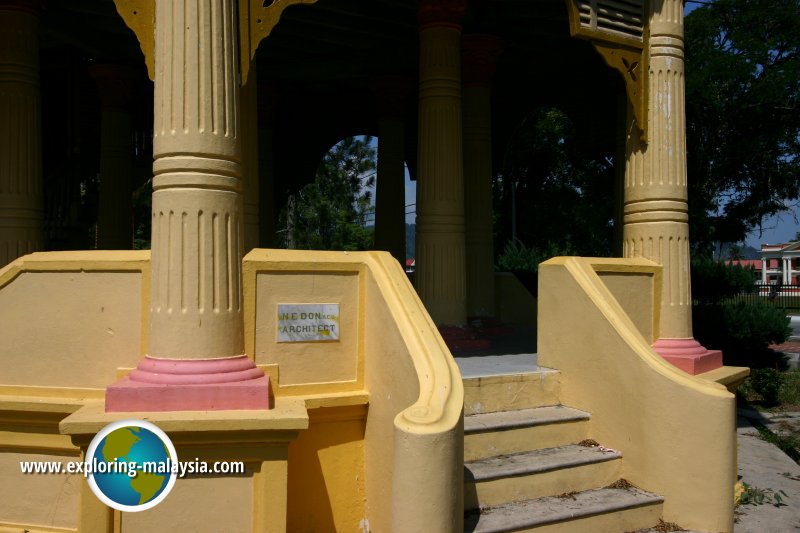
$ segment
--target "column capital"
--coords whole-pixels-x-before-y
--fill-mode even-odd
[[[97,85],[103,111],[129,111],[133,88],[132,83],[135,78],[135,70],[131,66],[119,64],[91,64],[88,70]]]
[[[470,34],[462,36],[462,84],[466,87],[488,87],[495,72],[498,58],[504,47],[503,42],[499,37],[489,34]]]
[[[420,30],[436,27],[451,27],[461,31],[462,28],[462,22],[466,9],[466,0],[418,0],[418,8],[417,17]]]

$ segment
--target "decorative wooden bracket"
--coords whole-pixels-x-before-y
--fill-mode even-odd
[[[625,81],[626,93],[634,115],[639,131],[640,141],[647,143],[648,70],[645,51],[641,50],[630,49],[613,43],[592,41],[592,45],[610,67],[618,71]]]
[[[291,5],[300,4],[312,4],[318,0],[240,0],[239,8],[240,34],[241,85],[246,83],[249,70],[250,62],[255,56],[256,51],[261,41],[269,35],[278,22],[284,10]]]
[[[154,81],[154,49],[155,39],[154,30],[155,8],[155,0],[114,0],[117,11],[124,21],[127,26],[133,31],[137,38],[144,56],[149,78]]]
[[[250,64],[261,41],[266,38],[277,24],[284,10],[293,4],[312,4],[318,0],[239,0],[239,30],[242,85],[246,82]],[[155,37],[154,32],[155,10],[155,0],[114,0],[118,12],[126,24],[135,34],[142,50],[150,79],[154,81],[154,53]]]
[[[608,66],[616,70],[624,79],[627,97],[633,112],[641,141],[647,142],[648,80],[649,58],[647,52],[647,32],[643,19],[644,1],[628,0],[622,4],[603,0],[567,0],[571,36],[590,41],[595,50],[601,55]]]

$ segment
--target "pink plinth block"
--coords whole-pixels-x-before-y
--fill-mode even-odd
[[[722,367],[722,352],[718,350],[708,350],[693,339],[659,339],[653,345],[653,349],[667,361],[684,371],[692,375],[704,373]]]
[[[207,410],[244,410],[272,408],[274,401],[269,378],[246,356],[209,360],[185,360],[145,358],[131,374],[106,389],[106,412],[129,412]]]

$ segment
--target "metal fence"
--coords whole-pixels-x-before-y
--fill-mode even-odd
[[[760,284],[755,284],[751,290],[747,292],[739,294],[732,299],[734,301],[742,301],[747,303],[764,302],[784,309],[788,311],[800,311],[800,286],[796,285]]]

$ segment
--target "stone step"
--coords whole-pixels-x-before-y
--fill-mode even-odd
[[[464,504],[466,510],[537,498],[549,495],[576,492],[607,485],[620,478],[622,454],[616,451],[574,444],[570,445],[486,458],[465,463],[465,481]]]
[[[473,461],[477,459],[530,451],[534,449],[541,449],[562,446],[582,441],[587,438],[588,434],[590,417],[588,413],[560,405],[471,415],[464,418],[464,461]]]
[[[474,513],[465,517],[465,532],[488,533],[533,531],[543,533],[606,532],[625,532],[655,526],[662,514],[663,497],[632,487],[625,489],[595,489],[559,496],[552,496],[512,503],[483,510],[480,514]]]
[[[464,403],[465,415],[506,411],[560,404],[560,371],[540,367],[530,371],[524,371],[498,375],[486,375],[463,378],[464,388]]]

